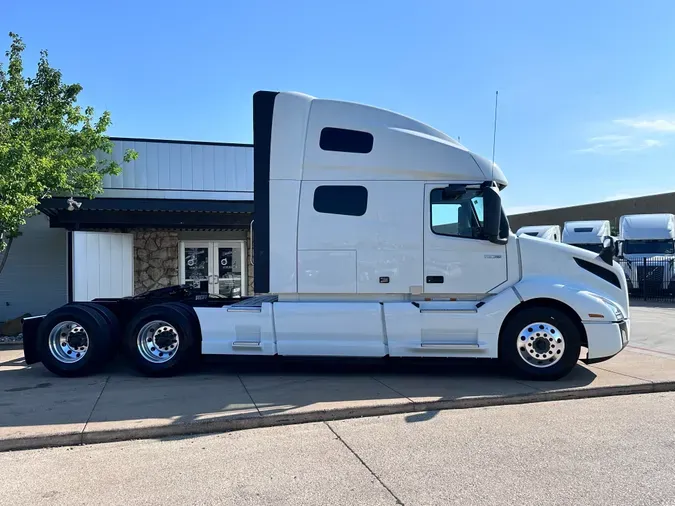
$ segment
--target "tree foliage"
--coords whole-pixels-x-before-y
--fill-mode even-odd
[[[92,198],[102,192],[102,177],[107,174],[118,174],[122,168],[114,161],[101,159],[100,153],[112,153],[113,143],[105,134],[112,121],[108,110],[95,119],[93,107],[82,107],[77,104],[77,98],[82,89],[81,85],[63,83],[60,71],[49,66],[47,50],[41,51],[34,77],[24,77],[23,52],[26,46],[17,34],[10,32],[11,44],[5,54],[7,59],[6,66],[0,63],[0,252],[5,246],[7,241],[17,236],[26,219],[37,212],[36,207],[42,199],[54,196],[74,196]],[[137,154],[129,149],[124,156],[124,162],[137,158]]]

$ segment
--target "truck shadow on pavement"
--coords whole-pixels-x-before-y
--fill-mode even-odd
[[[420,422],[433,417],[438,401],[514,396],[564,389],[582,388],[592,384],[596,377],[594,372],[580,365],[568,376],[556,382],[533,382],[517,380],[503,374],[493,361],[433,359],[414,360],[260,359],[254,360],[205,358],[196,370],[176,377],[150,378],[141,376],[117,359],[100,374],[82,378],[59,378],[40,365],[26,366],[20,350],[0,350],[0,440],[6,437],[23,437],[30,432],[108,430],[135,428],[156,425],[173,425],[266,417],[302,419],[318,412],[326,420],[332,411],[345,418],[353,409],[357,416],[365,408],[382,408],[381,412],[417,412],[408,416],[408,422]]]

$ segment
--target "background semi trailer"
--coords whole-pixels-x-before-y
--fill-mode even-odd
[[[502,208],[500,193],[508,184],[500,168],[441,132],[405,116],[361,104],[318,99],[303,94],[261,91],[254,94],[254,219],[251,225],[253,235],[255,296],[229,300],[210,296],[186,287],[174,287],[134,297],[70,303],[46,315],[24,320],[24,350],[27,363],[41,362],[57,375],[74,376],[96,372],[120,348],[139,370],[150,375],[172,375],[193,363],[200,354],[268,356],[419,357],[497,358],[515,374],[536,379],[557,379],[568,373],[579,359],[581,346],[588,347],[587,362],[605,361],[623,349],[629,340],[628,295],[622,270],[612,259],[610,246],[598,254],[557,243],[512,234]]]
[[[562,242],[568,244],[584,249],[598,253],[604,248],[603,244],[606,237],[611,237],[611,226],[609,220],[589,220],[585,221],[569,221],[564,223],[562,234]]]
[[[516,236],[526,235],[556,242],[560,242],[561,238],[561,231],[559,225],[542,225],[536,226],[523,226],[516,232]]]
[[[646,291],[654,294],[667,291],[675,292],[675,215],[667,213],[658,214],[642,214],[621,216],[619,226],[619,246],[622,264],[630,291]]]

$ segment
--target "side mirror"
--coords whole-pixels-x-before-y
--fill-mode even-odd
[[[503,214],[500,194],[492,187],[486,187],[483,192],[484,233],[489,241],[493,243],[502,245],[508,243],[508,236],[503,238],[500,235]]]
[[[599,255],[602,260],[609,265],[613,265],[613,259],[615,252],[615,243],[613,237],[607,236],[603,238],[603,248]]]

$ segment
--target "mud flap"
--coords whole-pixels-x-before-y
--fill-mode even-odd
[[[40,362],[40,357],[37,348],[37,342],[38,328],[45,316],[41,316],[29,317],[22,320],[23,346],[25,362],[29,365]]]

